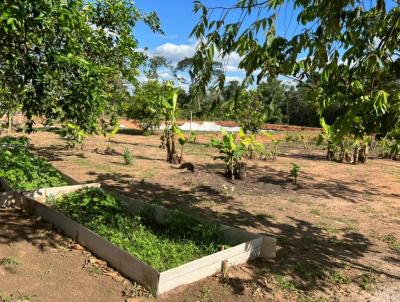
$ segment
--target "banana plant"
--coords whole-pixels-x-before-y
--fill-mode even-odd
[[[183,152],[185,144],[189,141],[191,136],[186,137],[180,129],[177,123],[178,107],[177,103],[179,91],[170,84],[167,86],[169,90],[167,97],[160,96],[160,102],[163,113],[164,119],[164,126],[163,133],[161,137],[161,143],[160,147],[167,150],[167,161],[171,163],[176,164],[183,162]],[[177,155],[176,146],[178,142],[181,147],[181,154]]]
[[[222,136],[222,140],[220,140],[213,138],[211,140],[210,146],[218,149],[220,155],[215,157],[214,156],[214,160],[219,159],[223,160],[226,165],[226,175],[233,180],[235,179],[235,171],[239,164],[242,158],[245,151],[246,151],[243,145],[239,143],[236,143],[236,133],[228,133],[224,130],[221,131]]]
[[[248,157],[248,158],[253,159],[257,153],[258,154],[261,155],[265,153],[265,145],[257,141],[256,136],[254,133],[246,134],[244,130],[241,127],[239,131],[240,142]]]

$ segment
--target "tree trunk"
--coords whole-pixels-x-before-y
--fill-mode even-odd
[[[354,149],[353,158],[353,164],[358,164],[359,162],[359,148],[357,145]]]
[[[10,112],[7,113],[8,125],[8,131],[11,136],[12,128],[12,113]]]

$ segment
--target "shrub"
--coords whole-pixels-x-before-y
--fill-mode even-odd
[[[126,165],[131,165],[133,163],[134,157],[131,151],[127,148],[125,148],[123,152],[123,158]]]

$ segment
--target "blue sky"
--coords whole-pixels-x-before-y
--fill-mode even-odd
[[[155,11],[160,17],[162,27],[165,32],[165,37],[159,34],[155,34],[147,27],[140,22],[134,30],[134,34],[138,41],[141,48],[147,47],[150,54],[163,56],[167,58],[171,63],[175,63],[184,58],[193,55],[195,48],[195,41],[189,39],[189,35],[198,20],[198,16],[193,14],[193,0],[136,0],[136,6],[143,12]],[[302,27],[298,25],[296,20],[298,11],[294,10],[291,5],[285,5],[279,12],[277,27],[278,34],[288,38],[302,30]],[[241,80],[244,74],[237,66],[241,58],[237,55],[232,55],[228,63],[227,70],[227,81],[234,80]],[[231,6],[237,0],[204,0],[202,1],[207,7],[224,6]],[[172,79],[170,72],[167,70],[162,70],[160,76],[164,80]],[[395,5],[393,0],[386,0],[387,9],[391,8]],[[370,2],[375,4],[375,1]]]
[[[136,0],[136,5],[142,12],[155,11],[159,15],[165,36],[155,34],[143,24],[138,24],[134,30],[134,34],[138,41],[141,48],[147,47],[151,54],[164,56],[173,63],[175,63],[184,58],[192,55],[195,49],[195,41],[188,38],[190,33],[198,20],[198,16],[193,14],[193,0]],[[244,74],[237,68],[239,61],[239,56],[232,56],[227,69],[227,81],[232,80],[241,80]],[[207,0],[202,2],[208,6],[228,5],[235,1],[227,0]],[[161,78],[165,79],[169,79],[170,75],[167,70],[161,71]]]

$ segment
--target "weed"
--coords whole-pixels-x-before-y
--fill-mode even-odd
[[[126,165],[131,165],[133,163],[134,157],[132,152],[127,148],[125,148],[123,152],[123,158]]]
[[[321,214],[320,210],[316,208],[314,208],[310,210],[310,213],[317,216],[320,216]]]
[[[371,273],[372,272],[368,272],[360,275],[356,280],[356,282],[361,289],[368,291],[372,290],[373,285],[377,282],[376,276]]]
[[[0,265],[6,266],[13,265],[21,265],[22,263],[20,259],[16,257],[5,257],[1,259],[0,260]]]
[[[295,163],[291,163],[292,168],[291,168],[290,172],[290,176],[292,180],[292,181],[295,185],[297,182],[298,177],[300,170],[300,166],[299,166]]]
[[[210,287],[207,287],[203,288],[200,292],[199,298],[200,300],[198,301],[204,302],[209,300],[210,298],[210,297],[212,290]]]
[[[296,263],[294,267],[294,271],[302,278],[308,281],[314,280],[314,281],[322,278],[324,274],[322,267],[318,264],[316,263],[300,261]]]
[[[400,240],[392,233],[386,235],[381,239],[385,242],[388,243],[390,248],[394,251],[400,254]]]
[[[328,270],[326,271],[325,272],[325,279],[326,281],[335,285],[349,284],[351,281],[350,277],[349,277],[342,272],[338,270]]]
[[[283,276],[281,275],[276,275],[275,277],[277,284],[278,287],[283,290],[291,291],[295,291],[296,289],[296,287],[294,283],[293,283],[289,280]]]
[[[90,276],[94,276],[94,277],[98,276],[103,275],[103,273],[102,269],[94,265],[91,265],[88,270]]]

